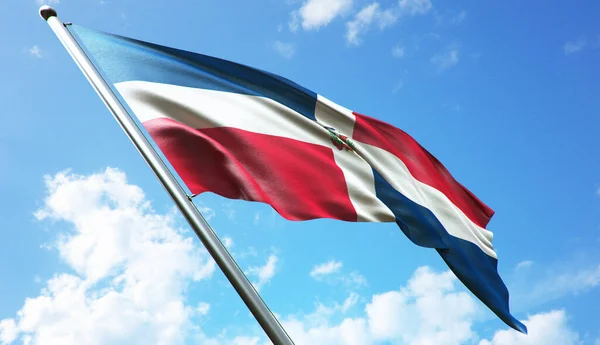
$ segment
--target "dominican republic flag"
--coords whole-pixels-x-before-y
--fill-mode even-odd
[[[526,332],[526,328],[510,314],[508,292],[497,271],[497,256],[492,245],[492,233],[485,228],[494,212],[452,177],[441,163],[406,133],[384,122],[352,111],[282,77],[233,62],[69,25],[69,29],[105,77],[119,93],[153,139],[192,193],[212,192],[228,198],[258,201],[271,205],[280,215],[290,220],[329,218],[355,222],[395,222],[410,240],[419,246],[435,248],[457,277],[484,303],[506,323],[519,331]]]

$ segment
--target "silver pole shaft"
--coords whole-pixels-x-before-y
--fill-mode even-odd
[[[208,251],[235,289],[274,345],[293,345],[292,341],[276,318],[270,310],[206,221],[174,177],[169,169],[158,155],[146,137],[140,129],[109,86],[74,38],[57,16],[56,10],[48,6],[41,6],[40,14],[47,22],[115,118],[172,198]]]

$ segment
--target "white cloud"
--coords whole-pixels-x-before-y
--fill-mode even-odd
[[[452,17],[450,19],[450,24],[457,25],[461,23],[466,19],[467,13],[465,10],[463,10],[461,11]]]
[[[29,54],[34,57],[38,58],[42,58],[43,56],[43,54],[39,46],[35,45],[28,49]]]
[[[467,13],[464,9],[458,12],[454,11],[447,11],[443,14],[436,11],[435,17],[437,25],[458,25],[462,23],[467,17]]]
[[[428,13],[432,8],[432,4],[430,0],[400,0],[399,3],[402,13],[412,15],[420,15]]]
[[[526,269],[515,269],[515,275],[509,288],[514,306],[520,310],[525,310],[538,305],[570,295],[574,296],[585,293],[593,289],[600,287],[600,264],[595,264],[585,267],[578,267],[573,264],[567,264],[558,262],[547,266],[532,265]]]
[[[298,10],[292,12],[289,26],[292,31],[296,31],[300,23],[304,30],[315,30],[327,25],[334,19],[351,9],[353,1],[351,0],[306,0]]]
[[[4,345],[5,344],[9,344],[13,342],[17,338],[19,331],[15,320],[11,319],[6,319],[1,321],[0,322],[0,344]]]
[[[230,344],[235,345],[258,345],[260,341],[260,338],[256,337],[239,336],[234,338]]]
[[[116,169],[109,168],[101,173],[85,176],[64,172],[45,177],[47,192],[43,207],[34,214],[38,220],[48,219],[57,224],[68,224],[69,230],[61,233],[55,246],[61,258],[76,273],[59,273],[47,281],[39,296],[26,299],[16,318],[6,322],[15,322],[24,342],[33,345],[59,344],[63,345],[80,344],[101,345],[131,342],[162,344],[181,344],[190,328],[193,309],[185,304],[185,291],[190,282],[209,278],[215,269],[214,262],[196,246],[193,238],[184,236],[183,231],[175,227],[175,219],[170,215],[162,215],[155,212],[139,187],[128,184],[125,174]],[[3,341],[14,336],[2,330]]]
[[[291,319],[284,322],[284,326],[296,344],[317,344],[340,345],[365,345],[372,344],[372,340],[370,339],[365,320],[361,318],[356,319],[350,318],[346,318],[340,324],[331,326],[327,324],[323,324],[319,326],[310,327],[300,320],[295,319]]]
[[[359,45],[361,41],[360,37],[369,30],[374,23],[382,30],[391,26],[402,16],[408,16],[423,15],[428,13],[432,7],[430,0],[400,0],[395,4],[385,9],[382,8],[379,2],[374,2],[363,7],[360,11],[356,13],[353,20],[347,22],[346,41],[353,45]]]
[[[361,43],[360,39],[360,35],[366,32],[370,27],[374,23],[378,24],[379,28],[383,29],[393,24],[397,20],[397,16],[392,9],[381,10],[379,3],[375,2],[362,8],[355,16],[353,20],[348,22],[347,25],[346,38],[348,42],[353,45],[358,45]]]
[[[567,294],[578,294],[587,291],[600,285],[600,264],[599,266],[578,270],[571,270],[564,273],[553,276],[545,280],[540,284],[532,288],[532,296],[546,296],[546,298],[553,296],[561,296]]]
[[[435,65],[438,71],[442,71],[450,68],[458,64],[459,60],[459,52],[457,48],[450,48],[445,52],[434,55],[431,59],[431,63]]]
[[[396,58],[402,58],[405,54],[405,47],[403,46],[397,45],[392,48],[392,56]]]
[[[196,205],[196,206],[198,210],[207,221],[211,221],[215,216],[216,215],[214,210],[213,209],[202,204],[198,204],[200,205]],[[178,212],[176,208],[174,212]]]
[[[254,219],[254,225],[258,225],[258,224],[260,220],[260,214],[258,213],[256,213]]]
[[[419,345],[431,344],[442,345],[456,345],[473,343],[479,340],[477,335],[473,330],[473,324],[478,318],[478,303],[472,295],[466,292],[456,290],[458,281],[450,271],[436,273],[426,266],[417,269],[407,284],[401,289],[374,295],[366,305],[364,314],[357,317],[338,318],[348,311],[347,305],[355,305],[359,299],[358,295],[352,294],[341,304],[335,304],[330,307],[319,304],[313,313],[303,316],[292,316],[282,321],[295,342],[305,344],[359,345],[388,344]],[[528,326],[529,334],[524,335],[511,329],[497,331],[490,340],[480,340],[478,345],[581,345],[579,335],[568,327],[564,311],[552,311],[531,316],[524,323]],[[332,319],[340,319],[340,322],[332,323]]]
[[[401,81],[398,81],[392,90],[392,93],[396,93],[402,89],[404,85],[404,84],[403,80],[399,80]]]
[[[250,267],[247,274],[255,276],[259,279],[253,283],[254,287],[259,290],[274,277],[277,267],[278,257],[273,254],[271,254],[264,265],[259,267]]]
[[[300,26],[300,21],[301,19],[299,15],[298,11],[293,11],[290,16],[291,17],[289,22],[288,25],[290,31],[295,32],[293,33],[297,32]]]
[[[355,293],[351,293],[349,297],[345,300],[344,301],[340,308],[341,313],[345,313],[357,303],[359,298],[359,295]]]
[[[201,315],[207,315],[210,309],[210,304],[205,302],[200,302],[197,306],[195,311]]]
[[[476,311],[476,304],[474,298],[468,293],[455,291],[456,277],[449,271],[439,274],[426,267],[420,267],[414,274],[406,286],[398,291],[393,291],[374,296],[371,303],[367,305],[366,310],[369,320],[369,328],[374,338],[381,341],[401,341],[408,345],[426,344],[451,345],[462,344],[475,337],[471,327]]]
[[[343,266],[343,262],[332,260],[314,266],[309,275],[313,278],[320,281],[324,281],[330,284],[341,284],[350,289],[356,289],[361,288],[367,285],[367,281],[365,277],[357,272],[354,271],[347,274],[343,274],[340,272]]]
[[[273,46],[276,52],[283,57],[287,59],[289,59],[294,56],[295,52],[295,46],[292,44],[279,41],[276,41]]]
[[[316,279],[320,279],[324,276],[339,272],[343,265],[340,261],[331,260],[329,261],[315,266],[310,273],[310,276]]]
[[[223,211],[229,220],[235,222],[236,214],[236,212],[231,203],[227,203],[223,204]]]
[[[39,5],[56,5],[60,4],[60,0],[36,0],[36,3]]]
[[[281,322],[296,344],[361,345],[367,345],[372,344],[369,334],[365,318],[345,318],[338,324],[332,324],[331,319],[339,315],[344,315],[351,307],[355,305],[359,298],[357,294],[352,293],[342,304],[335,303],[331,306],[327,306],[322,304],[317,305],[315,311],[306,315],[290,316]]]
[[[224,236],[222,241],[223,241],[224,246],[228,249],[230,249],[234,246],[234,242],[232,238],[228,236]]]
[[[583,38],[581,38],[575,41],[566,42],[563,46],[563,48],[565,55],[570,55],[577,52],[581,51],[585,46],[588,42]]]
[[[567,322],[567,318],[563,310],[559,310],[534,315],[524,322],[528,328],[528,334],[526,335],[510,330],[503,330],[496,332],[491,340],[481,340],[478,345],[545,345],[549,344],[556,345],[579,345],[581,344],[579,335],[568,327]]]
[[[242,251],[237,254],[240,258],[256,257],[258,256],[258,252],[257,251],[254,247],[251,246],[246,249],[247,250]]]
[[[359,302],[359,296],[353,292],[342,304],[335,304],[330,308],[319,303],[314,313],[303,316],[291,316],[283,321],[284,326],[296,343],[303,344],[362,345],[385,343],[411,345],[433,344],[440,345],[458,345],[473,341],[476,337],[471,327],[475,317],[477,305],[474,298],[466,292],[460,292],[455,289],[457,280],[451,272],[436,273],[427,267],[418,268],[405,287],[396,290],[374,295],[364,309],[365,313],[358,317],[345,317],[338,323],[332,323],[331,319],[339,319],[336,314],[342,315]]]
[[[520,262],[516,265],[516,268],[517,270],[524,269],[531,267],[533,264],[533,262],[529,260],[525,260]]]
[[[368,285],[366,278],[362,275],[356,272],[349,272],[351,273],[346,276],[342,276],[340,280],[341,280],[343,284],[350,288],[359,288]]]

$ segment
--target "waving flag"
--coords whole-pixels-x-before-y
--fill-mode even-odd
[[[224,60],[73,26],[69,28],[109,82],[113,84],[193,194],[212,192],[228,198],[258,201],[269,204],[282,216],[291,220],[329,218],[357,222],[395,222],[411,241],[423,247],[435,248],[456,276],[484,303],[506,323],[516,329],[526,333],[526,328],[510,314],[508,292],[497,271],[497,257],[491,242],[493,234],[485,228],[494,212],[453,178],[440,162],[403,131],[388,124],[345,108],[280,76]]]

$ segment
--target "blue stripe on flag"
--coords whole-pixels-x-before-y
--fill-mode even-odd
[[[285,78],[247,66],[212,57],[101,32],[74,25],[67,26],[110,82],[115,83],[127,81],[143,81],[222,91],[267,97],[288,107],[308,118],[316,121],[314,113],[317,99],[317,94]]]
[[[497,271],[497,260],[483,252],[476,244],[450,235],[432,212],[428,209],[412,201],[393,188],[377,171],[374,170],[376,196],[389,207],[396,217],[396,222],[408,238],[416,244],[424,247],[435,248],[447,264],[464,285],[471,291],[501,319],[512,327],[526,333],[526,327],[511,315],[509,309],[509,293]]]

